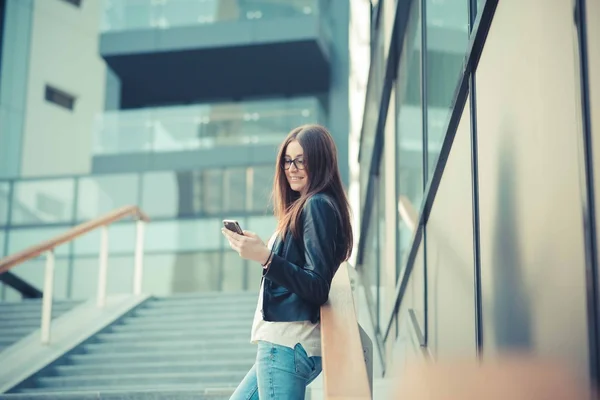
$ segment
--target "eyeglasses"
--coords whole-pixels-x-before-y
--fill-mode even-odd
[[[290,169],[292,164],[299,170],[304,170],[305,168],[305,163],[303,159],[296,159],[292,160],[286,159],[282,162],[282,168],[283,166],[284,170],[288,170]]]

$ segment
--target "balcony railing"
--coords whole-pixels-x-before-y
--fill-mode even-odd
[[[236,145],[250,145],[279,144],[292,127],[304,124],[317,122],[324,123],[322,110],[316,98],[295,98],[270,101],[263,101],[167,107],[112,111],[106,112],[97,118],[94,134],[94,155],[101,155],[148,152],[164,152],[194,150]]]
[[[101,28],[103,32],[109,32],[142,29],[167,29],[175,27],[210,24],[235,21],[270,20],[306,15],[318,15],[320,0],[104,0],[104,8]]]

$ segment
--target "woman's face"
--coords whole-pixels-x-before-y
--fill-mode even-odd
[[[308,176],[304,162],[303,150],[298,141],[294,140],[288,144],[286,149],[285,158],[283,163],[287,179],[291,189],[302,194],[305,194],[308,187]]]

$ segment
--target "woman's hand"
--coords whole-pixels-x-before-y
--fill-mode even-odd
[[[268,259],[270,255],[270,251],[257,234],[249,231],[244,231],[244,235],[240,235],[225,228],[221,228],[222,232],[229,242],[231,248],[237,252],[242,258],[255,261],[261,264],[265,263]]]

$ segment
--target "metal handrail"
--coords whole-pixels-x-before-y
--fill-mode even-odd
[[[97,301],[97,305],[100,309],[105,306],[108,265],[108,226],[127,217],[133,217],[137,220],[134,265],[133,294],[141,294],[143,266],[144,223],[150,221],[149,217],[137,206],[125,206],[77,226],[53,238],[1,259],[0,260],[0,274],[4,273],[17,266],[29,260],[45,254],[46,258],[41,321],[41,340],[43,344],[50,344],[53,288],[54,289],[55,248],[63,244],[70,242],[91,231],[101,228],[101,240],[99,256],[99,267]]]

